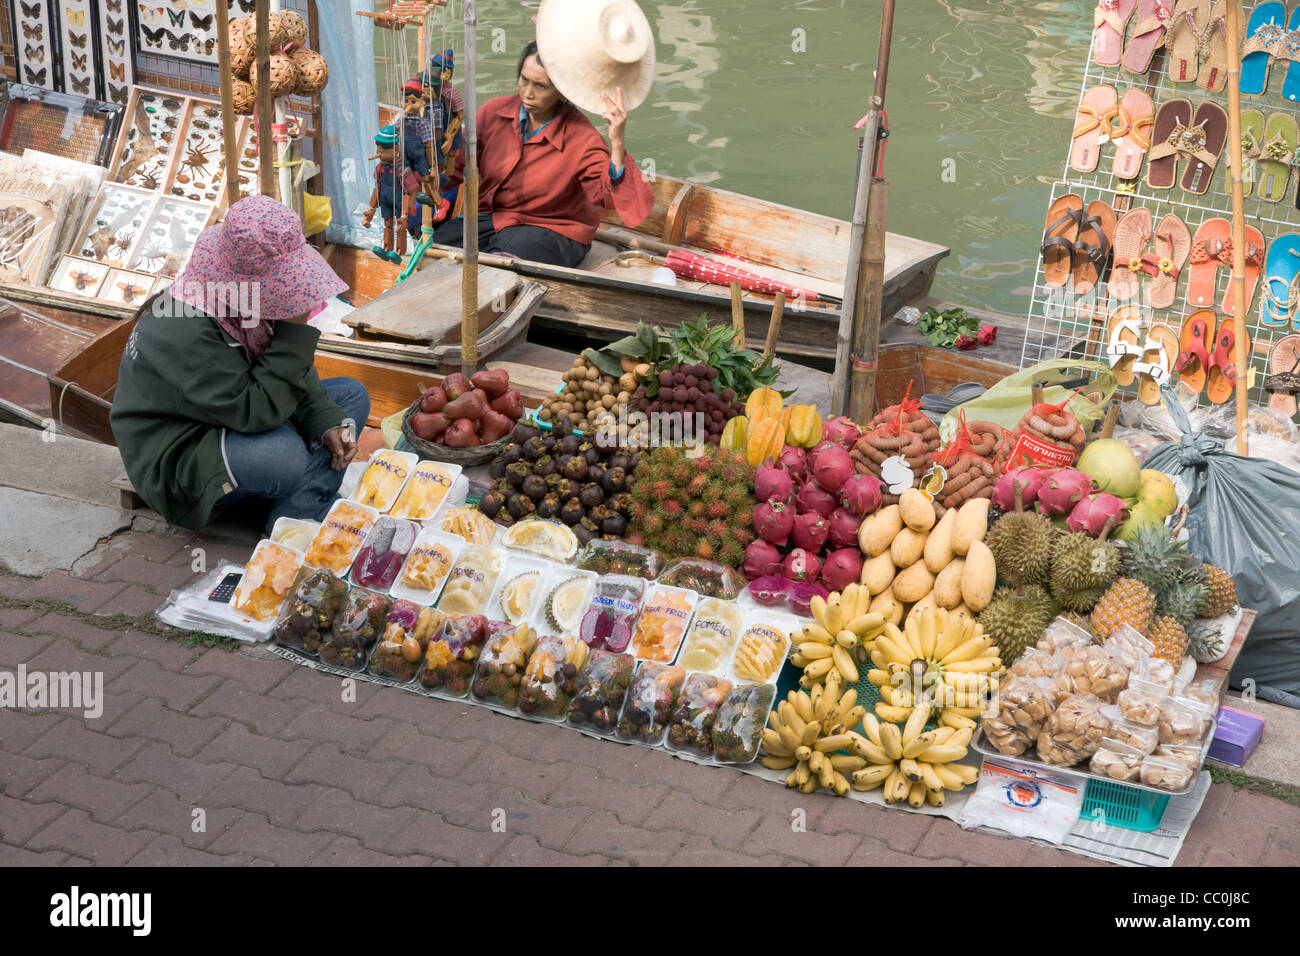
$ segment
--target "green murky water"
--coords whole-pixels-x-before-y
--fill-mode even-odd
[[[899,0],[886,102],[891,130],[884,171],[891,183],[889,229],[950,246],[953,254],[941,264],[935,294],[962,304],[1016,314],[1025,312],[1050,183],[1062,174],[1091,24],[1091,4],[1082,0]],[[652,95],[628,120],[628,150],[667,173],[846,219],[851,216],[856,160],[855,122],[864,114],[873,83],[882,3],[878,0],[711,0],[669,4],[640,0],[658,38],[658,71]],[[479,0],[479,97],[513,92],[517,53],[531,36],[535,4],[506,0]],[[458,55],[464,47],[458,23],[447,33]],[[393,83],[380,66],[380,92]],[[944,181],[946,159],[956,182]]]

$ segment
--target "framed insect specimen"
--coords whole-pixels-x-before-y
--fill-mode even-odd
[[[62,255],[48,282],[49,287],[61,291],[89,297],[93,297],[99,294],[110,271],[110,267],[96,261],[69,255]]]
[[[215,208],[212,203],[198,203],[176,198],[160,198],[150,213],[139,242],[126,264],[130,268],[157,276],[174,277],[184,265],[200,233],[213,215]]]
[[[142,53],[180,58],[187,60],[216,64],[218,60],[215,0],[133,0],[139,32],[137,43]]]
[[[125,106],[129,99],[131,87],[134,83],[133,43],[130,36],[130,11],[129,0],[94,0],[98,8],[100,59],[102,66],[103,88],[100,95],[111,102]]]
[[[17,62],[17,79],[21,83],[50,90],[58,89],[53,49],[55,41],[54,26],[47,0],[13,0],[12,4],[16,30],[14,46]]]
[[[173,196],[201,202],[223,203],[224,162],[223,133],[220,103],[196,99],[191,101],[184,125],[184,136],[169,182],[168,193]],[[249,121],[242,118],[236,124],[236,142],[239,142]]]
[[[54,0],[58,7],[62,53],[60,71],[63,89],[68,92],[84,96],[96,96],[96,76],[101,72],[96,47],[93,41],[93,18],[92,0]]]
[[[111,269],[108,274],[97,297],[102,300],[129,306],[138,306],[150,296],[157,281],[154,276],[138,272],[119,269]]]
[[[123,266],[141,239],[150,210],[155,200],[155,194],[142,189],[108,182],[101,187],[97,204],[85,225],[75,247],[81,257],[114,266]]]
[[[186,99],[181,96],[136,86],[123,119],[123,133],[119,138],[118,153],[110,164],[116,182],[151,190],[160,190],[167,180],[173,155],[180,145],[177,131],[186,108]]]

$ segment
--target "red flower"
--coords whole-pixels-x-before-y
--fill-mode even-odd
[[[963,334],[958,336],[955,341],[955,347],[960,350],[970,350],[975,348],[977,344],[977,340],[969,336]]]
[[[993,344],[997,335],[997,327],[990,325],[985,325],[980,328],[977,336],[977,340],[980,345],[988,346]]]

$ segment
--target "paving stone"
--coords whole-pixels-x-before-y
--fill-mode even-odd
[[[25,797],[27,801],[38,803],[53,801],[77,807],[88,812],[94,820],[103,823],[111,823],[127,810],[148,795],[154,788],[148,784],[132,784],[92,774],[80,765],[68,763],[31,790]]]
[[[89,572],[97,580],[108,582],[122,582],[142,586],[159,598],[164,598],[171,591],[187,585],[197,575],[191,570],[188,552],[184,564],[151,560],[139,553],[127,553],[119,556],[105,566]]]
[[[677,852],[688,845],[693,835],[681,830],[652,830],[626,824],[615,814],[599,810],[592,813],[564,846],[564,851],[580,856],[593,853],[609,858],[619,858],[632,861],[642,865],[656,865],[666,863]]]
[[[928,868],[945,867],[960,867],[966,865],[965,861],[951,857],[925,858],[911,853],[894,850],[875,837],[868,837],[863,839],[845,865],[849,867],[924,867]]]
[[[4,742],[0,740],[0,754],[4,755],[0,762],[0,792],[15,798],[21,798],[42,781],[64,765],[63,760],[56,758],[37,760],[12,752]]]
[[[57,801],[34,801],[26,799],[18,799],[5,795],[0,795],[0,840],[17,845],[24,843],[34,834],[68,809],[67,804]]]
[[[316,782],[300,783],[267,778],[248,768],[237,769],[202,798],[202,803],[211,809],[231,808],[255,812],[276,825],[286,825],[301,819],[306,808],[316,801],[328,788]]]
[[[551,867],[556,866],[598,866],[609,862],[599,855],[575,856],[543,846],[532,836],[521,835],[514,838],[500,853],[494,860],[494,865]]]
[[[244,866],[249,862],[250,856],[243,853],[219,855],[185,845],[174,836],[162,834],[128,861],[129,866]]]
[[[1287,867],[1294,868],[1300,865],[1300,833],[1292,829],[1282,828],[1277,828],[1268,843],[1263,854],[1257,863],[1261,866]]]
[[[791,818],[765,815],[754,830],[736,848],[755,855],[773,855],[801,860],[816,865],[841,866],[849,859],[862,841],[862,837],[854,832],[829,835],[811,829],[795,832]],[[722,844],[721,840],[715,839],[716,843]]]
[[[761,819],[757,811],[726,810],[701,802],[678,790],[673,790],[661,801],[647,818],[644,825],[651,829],[683,829],[709,837],[720,849],[740,850]],[[710,768],[697,767],[693,769],[707,772]]]
[[[964,831],[955,823],[943,817],[933,817],[933,823],[917,845],[914,852],[920,857],[939,858],[955,857],[965,862],[985,866],[1017,866],[1029,850],[1027,841],[973,831]],[[920,814],[909,814],[909,816],[923,816]]]
[[[132,832],[94,822],[83,810],[73,808],[61,815],[25,842],[29,849],[37,850],[56,849],[85,858],[100,866],[121,866],[152,841],[154,834],[148,831]]]
[[[191,564],[192,559],[185,536],[162,533],[141,533],[133,531],[122,536],[126,542],[127,551],[131,554],[152,562],[185,567],[192,575]]]
[[[68,720],[59,724],[26,748],[25,755],[32,758],[57,757],[81,763],[97,774],[106,776],[125,763],[146,745],[146,741],[138,737],[126,738],[114,737],[99,731],[89,729],[78,721]]]
[[[431,857],[420,855],[396,857],[386,853],[370,850],[351,837],[339,836],[310,861],[308,865],[319,866],[376,867],[381,866],[427,866],[433,862]]]
[[[265,694],[292,673],[309,670],[305,668],[296,668],[281,659],[260,660],[243,653],[222,648],[211,648],[186,666],[185,673],[190,676],[215,676],[235,678],[247,689],[256,693]]]
[[[386,719],[361,720],[354,716],[333,713],[315,706],[303,710],[275,734],[277,738],[287,740],[326,741],[339,748],[342,752],[357,756],[372,755],[377,742],[400,726]]]
[[[237,723],[229,723],[221,733],[203,748],[202,755],[205,760],[223,761],[229,764],[250,767],[269,777],[279,778],[285,774],[307,754],[313,745],[309,740],[284,740],[274,737],[251,733],[246,727]]]
[[[128,630],[120,633],[117,639],[106,648],[106,653],[116,659],[123,659],[152,661],[165,670],[181,674],[190,662],[202,654],[201,650],[187,646],[180,641],[167,639],[135,630]]]
[[[36,621],[41,615],[41,611],[28,608],[16,607],[1,607],[0,612],[0,630],[9,632],[30,629],[32,623]],[[0,581],[6,580],[0,577]]]
[[[209,693],[222,682],[223,678],[216,676],[190,676],[168,672],[152,660],[140,660],[125,673],[113,681],[107,688],[113,694],[128,693],[147,694],[160,698],[171,710],[186,711],[199,698]]]
[[[656,785],[636,786],[607,779],[590,767],[574,765],[569,767],[550,797],[550,804],[561,806],[578,806],[612,811],[621,823],[631,825],[642,824],[669,792],[667,787]]]
[[[773,856],[755,857],[731,850],[721,848],[703,835],[696,833],[689,837],[685,846],[679,848],[670,859],[669,865],[677,867],[757,866],[778,865],[785,862],[782,858]]]
[[[508,832],[493,833],[486,826],[479,829],[451,825],[433,812],[418,814],[415,820],[398,834],[387,848],[388,852],[401,856],[418,854],[435,856],[455,861],[461,865],[478,866],[485,865],[515,837]]]
[[[632,759],[617,769],[601,770],[602,774],[618,781],[639,785],[662,785],[674,790],[689,793],[705,804],[718,805],[723,795],[735,782],[739,775],[737,771],[726,768],[701,766],[676,758],[666,752],[628,747]]]
[[[144,699],[113,724],[108,733],[116,737],[134,739],[145,738],[165,743],[176,755],[193,756],[224,729],[226,722],[217,717],[205,718],[195,717],[165,708],[155,699]]]
[[[221,855],[240,853],[256,856],[280,865],[305,865],[335,839],[335,835],[327,832],[307,833],[272,824],[259,814],[247,813],[206,848],[210,852]]]
[[[83,648],[89,650],[99,650],[114,641],[122,635],[122,631],[102,628],[84,622],[77,618],[53,612],[42,615],[22,629],[30,634],[46,634],[69,639]]]
[[[1192,822],[1187,839],[1224,849],[1241,864],[1254,864],[1262,857],[1270,841],[1271,821],[1253,820],[1247,826],[1248,816],[1236,812],[1241,808],[1234,806],[1226,816],[1206,820],[1198,817]],[[1277,817],[1282,817],[1281,809],[1287,804],[1267,798],[1260,798],[1278,806]]]
[[[28,635],[18,634],[6,629],[0,631],[0,669],[16,672],[19,665],[29,661],[52,642],[52,636],[38,634]],[[0,628],[7,628],[4,623],[0,621]]]
[[[7,867],[34,866],[46,867],[59,865],[68,860],[68,854],[58,851],[37,852],[21,847],[0,843],[0,866]]]
[[[57,726],[72,719],[67,712],[51,710],[21,710],[0,706],[0,749],[6,755],[21,753],[29,746]]]
[[[92,614],[126,590],[128,586],[117,582],[101,582],[75,577],[62,570],[54,570],[37,579],[32,579],[19,596],[23,601],[52,601],[70,605],[80,612]]]
[[[290,771],[286,778],[289,783],[311,782],[344,790],[361,800],[374,802],[383,791],[384,785],[395,776],[402,767],[398,761],[376,761],[344,754],[330,744],[318,744]]]
[[[530,799],[508,790],[503,794],[499,807],[506,832],[527,834],[535,838],[543,846],[554,849],[562,848],[584,823],[591,813],[590,807],[556,807]]]
[[[64,637],[53,640],[38,654],[26,662],[26,669],[29,674],[38,671],[65,673],[69,672],[102,674],[105,686],[128,669],[133,662],[124,658],[117,658],[81,649],[70,639]]]
[[[155,613],[165,601],[165,595],[151,591],[139,585],[132,584],[127,586],[112,597],[94,609],[94,614],[103,616],[121,614],[133,617],[146,617]]]
[[[227,679],[217,690],[194,705],[190,712],[197,716],[218,716],[235,720],[263,736],[274,736],[298,716],[302,708],[298,705],[255,692],[237,681]]]
[[[299,704],[304,701],[319,703],[331,708],[343,702],[340,679],[304,666],[295,666],[282,659],[279,663],[290,669],[275,686],[274,696],[277,700],[293,702]],[[349,711],[360,716],[375,716],[368,713],[362,714],[362,706],[376,696],[393,696],[388,688],[357,680],[355,685],[357,701],[348,705]],[[249,681],[248,686],[256,690],[255,685]]]
[[[567,770],[563,765],[518,757],[508,752],[494,740],[490,740],[462,774],[468,779],[483,779],[507,782],[534,799],[546,799],[559,784]]]
[[[317,798],[305,809],[293,824],[296,828],[310,831],[325,830],[353,837],[369,850],[382,851],[394,840],[395,836],[414,821],[418,814],[417,810],[408,807],[390,808],[359,800],[342,791],[324,788]]]
[[[197,758],[185,758],[173,754],[165,744],[154,742],[149,744],[116,772],[115,779],[125,782],[142,782],[170,788],[189,800],[197,802],[237,768],[231,763],[217,762],[210,752],[210,744]]]
[[[466,770],[482,751],[484,745],[482,741],[460,741],[440,738],[422,733],[409,725],[395,724],[383,721],[388,728],[369,751],[374,759],[395,758],[406,764],[433,769],[441,776],[457,775]],[[379,718],[367,723],[380,724]]]

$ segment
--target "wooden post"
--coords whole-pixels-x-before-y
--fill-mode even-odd
[[[864,261],[868,208],[874,175],[874,142],[877,134],[880,112],[878,101],[873,96],[865,128],[859,164],[840,319],[837,335],[837,356],[832,378],[832,408],[835,415],[848,414],[850,378],[857,313],[858,293]]]
[[[742,289],[739,281],[732,281],[730,285],[732,325],[735,330],[734,346],[738,349],[744,349],[746,344],[745,326],[744,322]]]
[[[233,107],[233,74],[230,63],[229,15],[228,0],[216,0],[216,13],[218,32],[218,65],[222,116],[225,202],[228,208],[240,200],[239,177],[238,173],[239,145],[236,136],[236,123]]]
[[[849,417],[856,422],[868,422],[874,414],[876,399],[875,392],[885,261],[888,181],[875,178],[871,184],[862,261],[857,284],[854,312],[853,356],[849,389]]]
[[[478,308],[478,175],[476,149],[476,46],[475,41],[476,19],[476,0],[464,0],[464,15],[466,75],[464,95],[465,103],[464,147],[466,155],[462,190],[464,197],[463,211],[464,215],[462,281],[462,322],[461,335],[462,373],[468,376],[475,371],[477,362]]]
[[[259,163],[259,193],[275,198],[275,173],[273,164],[272,123],[272,99],[270,91],[269,36],[269,22],[270,0],[256,0],[255,15],[256,42],[255,47],[256,94],[255,107]]]
[[[764,349],[764,358],[771,358],[774,354],[780,331],[786,298],[784,293],[778,291],[775,296]]]
[[[1229,97],[1229,125],[1228,144],[1231,159],[1232,251],[1233,268],[1231,282],[1234,299],[1235,339],[1233,362],[1237,372],[1235,392],[1238,451],[1242,456],[1249,456],[1247,422],[1247,384],[1249,376],[1250,360],[1243,332],[1246,324],[1244,209],[1242,174],[1243,170],[1240,91],[1238,82],[1240,61],[1240,3],[1227,3],[1226,29],[1228,53],[1227,81]]]

